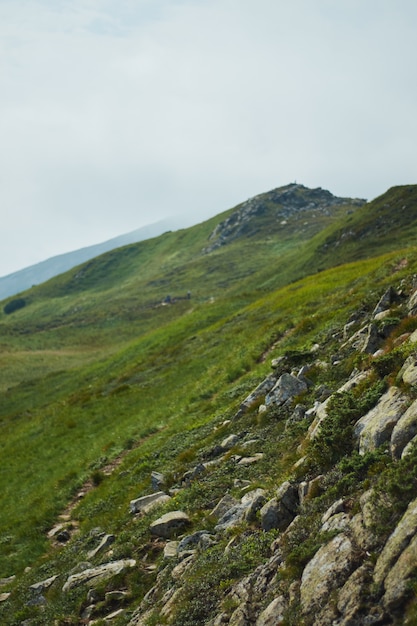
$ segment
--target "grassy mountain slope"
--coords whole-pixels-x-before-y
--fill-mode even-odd
[[[235,209],[195,227],[113,251],[25,293],[26,306],[0,320],[2,370],[0,416],[1,429],[1,575],[19,574],[24,581],[66,571],[76,564],[77,557],[70,545],[59,551],[50,548],[47,533],[66,506],[87,480],[95,486],[80,502],[73,515],[81,524],[81,538],[98,526],[118,536],[114,554],[138,556],[149,538],[143,524],[132,521],[128,511],[129,500],[149,489],[149,474],[154,469],[175,477],[185,471],[214,440],[213,428],[232,416],[248,392],[269,373],[269,358],[289,353],[297,363],[297,355],[309,354],[316,341],[324,345],[328,357],[338,346],[335,336],[356,310],[370,311],[387,285],[407,280],[417,269],[417,253],[412,246],[417,225],[416,186],[391,190],[375,201],[361,207],[345,204],[316,222],[312,214],[292,214],[276,226],[276,201],[261,217],[254,215],[237,237],[224,240],[220,246],[207,253],[207,244],[218,226],[235,214]],[[285,434],[271,425],[264,431],[271,451],[250,477],[268,487],[287,474],[294,455],[284,453],[285,446],[294,452],[301,436],[296,431],[283,438],[282,456],[274,461],[273,441]],[[195,523],[221,493],[227,477],[220,475],[207,503],[204,486],[178,496],[177,506],[189,507]],[[47,623],[74,610],[78,596],[50,604]],[[404,194],[410,200],[389,232],[381,228],[381,218],[404,205]],[[342,368],[326,374],[326,384],[336,384],[354,364],[347,359]],[[4,624],[19,623],[16,613],[21,597],[17,594],[14,607],[2,607]],[[142,573],[134,583],[138,597],[148,589],[153,579]],[[26,608],[19,615],[37,620],[37,609]],[[109,476],[107,466],[117,458],[122,464]],[[22,574],[27,564],[35,567],[31,574]],[[355,228],[356,237],[342,236]],[[173,303],[161,304],[168,294]]]

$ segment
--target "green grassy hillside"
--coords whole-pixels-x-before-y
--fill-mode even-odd
[[[146,530],[132,521],[127,503],[147,489],[151,470],[165,471],[173,482],[213,441],[213,427],[232,417],[247,393],[270,372],[269,359],[286,353],[297,363],[297,355],[309,354],[315,343],[323,344],[328,355],[337,349],[334,338],[354,311],[370,311],[386,287],[405,281],[417,270],[417,253],[414,247],[417,230],[417,185],[393,189],[365,206],[344,205],[317,220],[297,213],[276,228],[276,204],[262,215],[261,225],[256,229],[257,216],[245,232],[207,253],[207,242],[217,226],[234,215],[235,208],[203,224],[110,252],[22,294],[27,306],[0,318],[1,372],[0,388],[1,462],[0,475],[0,577],[16,574],[24,579],[70,569],[77,560],[70,547],[59,550],[52,548],[46,534],[84,484],[92,486],[74,510],[74,519],[81,523],[81,538],[97,526],[117,535],[116,555],[139,555]],[[270,458],[253,471],[253,479],[270,486],[294,457],[284,449],[295,450],[300,435],[295,431],[284,442],[281,455],[271,467]],[[197,489],[193,495],[178,497],[177,507],[186,506],[185,497],[195,519],[211,505]],[[328,385],[342,379],[354,364],[347,360],[342,369],[326,374]],[[144,575],[134,584],[144,592],[152,582]],[[3,624],[21,623],[3,607]],[[58,603],[51,609],[56,615],[74,610]],[[225,482],[221,475],[214,489],[220,494]],[[19,614],[21,620],[32,615],[29,607]],[[283,434],[266,430],[266,438]],[[32,574],[23,574],[27,566],[34,567]],[[118,465],[110,475],[110,464]]]

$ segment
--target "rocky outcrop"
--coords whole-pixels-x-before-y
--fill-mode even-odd
[[[368,451],[374,450],[386,442],[389,441],[394,427],[404,413],[409,400],[398,387],[391,387],[381,398],[376,406],[354,424],[354,433],[359,442],[359,453],[363,454]]]
[[[302,612],[309,615],[325,604],[331,592],[335,589],[343,585],[347,580],[353,569],[355,561],[355,556],[354,547],[350,539],[347,535],[339,534],[327,544],[320,548],[312,560],[308,563],[303,572],[301,580],[300,595]]]
[[[275,218],[277,228],[284,230],[290,221],[297,218],[301,214],[303,221],[310,215],[315,220],[319,214],[330,215],[333,207],[342,206],[360,206],[364,204],[364,200],[336,197],[326,190],[320,188],[310,189],[298,184],[294,183],[251,198],[236,208],[229,217],[215,227],[209,238],[209,243],[203,252],[207,254],[218,248],[227,244],[239,237],[252,235],[259,227],[259,218],[267,214],[272,214]]]

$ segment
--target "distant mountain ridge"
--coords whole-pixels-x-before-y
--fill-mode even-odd
[[[55,256],[33,265],[0,278],[0,300],[14,295],[28,289],[34,285],[40,284],[72,268],[104,253],[117,248],[158,236],[169,230],[175,230],[190,225],[190,218],[178,217],[162,220],[145,226],[130,232],[102,242],[73,251]]]

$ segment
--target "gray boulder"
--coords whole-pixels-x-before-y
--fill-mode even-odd
[[[181,511],[172,511],[162,516],[153,522],[150,526],[150,531],[152,535],[169,539],[177,533],[191,524],[191,522],[187,514]]]
[[[295,517],[299,506],[299,498],[298,487],[294,486],[288,480],[281,485],[277,491],[276,497],[267,502],[260,511],[262,528],[266,531],[273,529],[285,530]]]
[[[267,407],[270,405],[282,405],[289,400],[301,394],[306,392],[308,388],[306,383],[289,373],[285,373],[280,376],[277,382],[265,398],[265,403]]]
[[[90,587],[96,586],[104,581],[108,580],[136,566],[136,561],[133,559],[124,559],[122,560],[116,561],[104,564],[94,568],[85,569],[85,570],[79,573],[70,575],[62,588],[64,593],[75,587],[85,584]]]
[[[380,399],[376,406],[372,409],[364,416],[357,421],[354,427],[354,435],[359,441],[359,450],[360,454],[364,454],[368,451],[374,450],[389,440],[395,425],[404,413],[408,402],[408,397],[403,394],[401,390],[396,387],[391,387]]]
[[[245,399],[242,403],[235,417],[238,418],[248,411],[259,399],[264,397],[267,393],[271,391],[277,381],[277,373],[272,373],[259,384]]]

